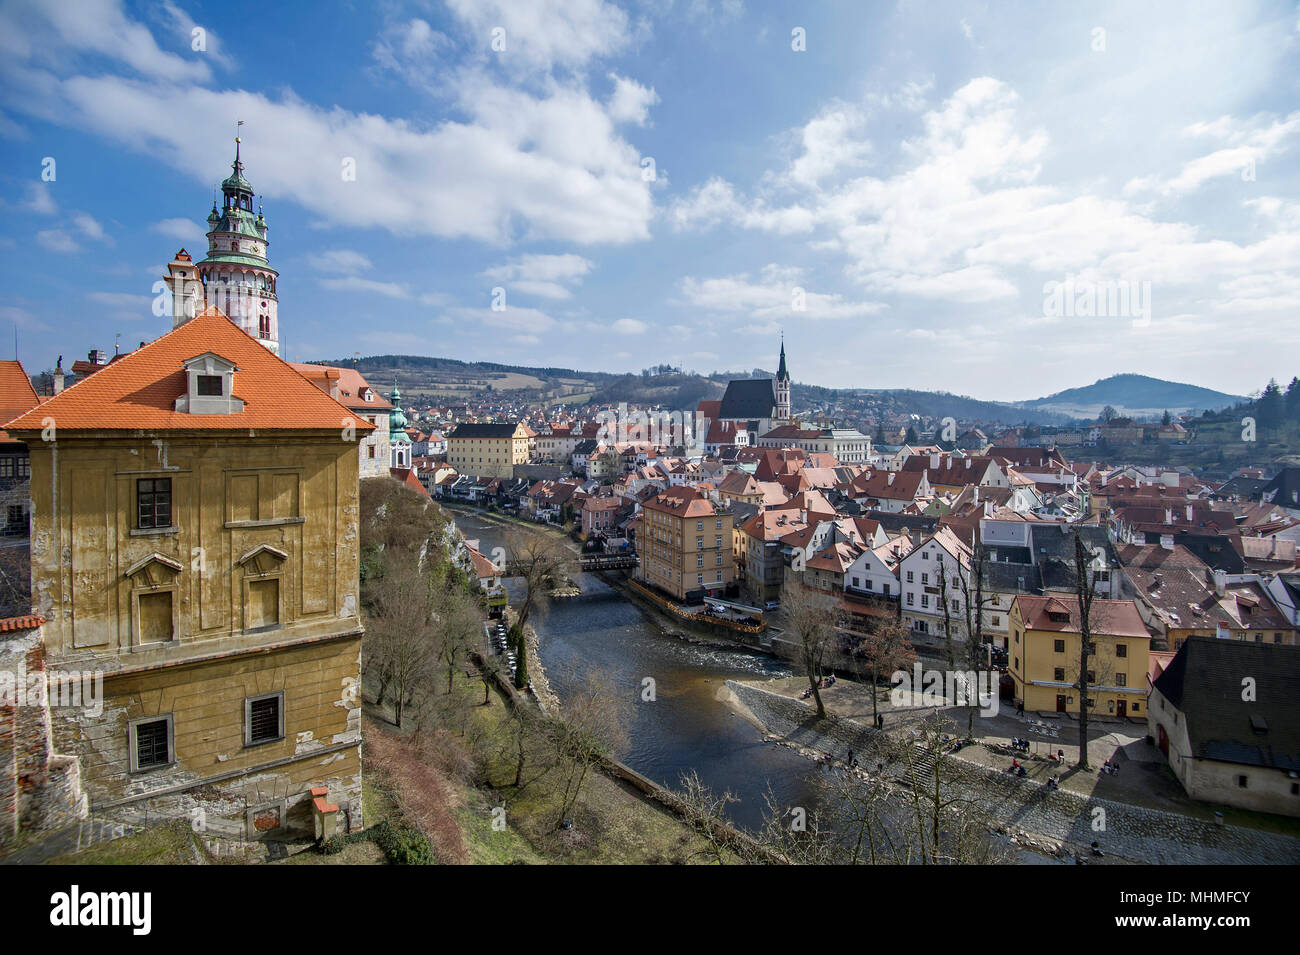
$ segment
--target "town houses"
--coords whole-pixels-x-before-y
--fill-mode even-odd
[[[997,669],[1016,709],[1057,719],[1095,718],[1144,728],[1190,797],[1300,816],[1294,754],[1274,750],[1297,739],[1296,708],[1270,705],[1263,714],[1224,700],[1227,667],[1244,667],[1291,693],[1300,641],[1300,467],[1267,465],[1212,481],[1187,467],[1129,462],[1121,450],[1138,442],[1162,450],[1194,440],[1184,424],[1113,420],[1057,431],[882,412],[870,422],[829,399],[800,400],[782,337],[775,373],[736,378],[670,408],[647,402],[531,402],[499,393],[438,396],[348,363],[283,361],[278,272],[269,265],[267,224],[245,172],[238,140],[231,172],[209,214],[206,257],[178,250],[167,267],[170,330],[126,353],[90,350],[39,394],[20,362],[0,362],[0,488],[5,494],[0,666],[91,668],[103,677],[103,712],[72,715],[55,707],[0,707],[0,805],[0,843],[28,828],[60,829],[104,808],[180,821],[211,809],[213,828],[247,840],[298,830],[345,834],[362,826],[360,481],[392,478],[429,509],[454,515],[462,508],[549,534],[575,550],[586,571],[627,571],[609,587],[708,631],[805,665],[790,626],[799,604],[814,601],[833,635],[827,665],[862,677],[861,659],[882,630],[897,634],[926,662]],[[509,615],[508,566],[461,536],[451,548],[455,566],[492,616]]]

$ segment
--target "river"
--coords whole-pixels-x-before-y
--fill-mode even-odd
[[[717,793],[728,791],[740,800],[726,810],[735,824],[754,831],[762,824],[768,791],[782,807],[813,807],[817,803],[813,781],[820,768],[791,748],[764,741],[761,732],[715,696],[726,679],[791,676],[788,665],[765,655],[692,643],[665,633],[645,611],[597,577],[581,573],[576,577],[583,596],[543,604],[529,619],[539,638],[539,653],[549,681],[561,701],[593,668],[600,671],[635,700],[627,750],[618,755],[626,764],[664,786],[679,788],[681,774],[692,769]],[[470,511],[447,508],[466,539],[477,539],[484,553],[504,544],[505,522]],[[1007,846],[1018,864],[1059,864],[1057,860],[1026,848]],[[641,702],[644,678],[655,680],[655,702]]]
[[[727,810],[735,823],[750,829],[761,825],[768,788],[783,806],[812,806],[814,799],[811,778],[818,768],[792,749],[763,741],[760,731],[715,697],[725,680],[791,675],[786,664],[763,655],[696,644],[665,634],[648,614],[597,577],[580,573],[577,580],[583,596],[549,603],[534,613],[530,621],[538,634],[540,657],[550,683],[561,700],[594,668],[634,699],[627,751],[617,755],[629,766],[661,784],[677,789],[681,774],[692,769],[716,792],[727,790],[740,799]],[[503,544],[504,526],[495,519],[457,509],[451,513],[465,537],[478,540],[485,553]],[[644,679],[654,679],[655,701],[642,702]]]

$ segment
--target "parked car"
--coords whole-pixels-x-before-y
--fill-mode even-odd
[[[781,603],[777,600],[770,600],[765,603],[765,610],[770,612],[779,609]]]

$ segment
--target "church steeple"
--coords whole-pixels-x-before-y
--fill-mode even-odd
[[[775,384],[777,403],[777,417],[783,421],[788,421],[791,415],[790,402],[790,378],[787,366],[782,334],[779,363]]]
[[[395,379],[393,388],[387,397],[394,409],[389,416],[390,440],[390,467],[398,469],[409,469],[412,465],[412,442],[406,431],[408,420],[400,405],[401,395]]]

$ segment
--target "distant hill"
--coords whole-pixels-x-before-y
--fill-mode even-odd
[[[653,374],[618,374],[553,367],[536,367],[407,355],[382,355],[328,362],[339,366],[354,365],[375,387],[387,393],[395,380],[406,397],[466,398],[483,391],[511,393],[524,400],[569,404],[656,404],[672,410],[695,410],[700,400],[720,398],[730,378],[773,376],[766,370],[701,375],[673,369]],[[916,414],[925,419],[953,418],[984,423],[1058,425],[1075,418],[1095,419],[1107,404],[1127,416],[1156,417],[1164,411],[1217,410],[1248,399],[1200,387],[1131,374],[1121,374],[1081,387],[1025,402],[996,402],[942,392],[907,389],[833,389],[795,382],[792,397],[795,408],[838,409],[837,418],[886,413]]]
[[[1059,425],[1067,423],[1069,415],[1051,408],[1033,408],[957,395],[946,392],[932,392],[907,389],[893,389],[875,393],[887,398],[898,411],[927,418],[941,418],[950,416],[963,421],[974,421],[1007,425],[1031,424],[1036,425]]]
[[[1216,410],[1247,400],[1244,396],[1234,396],[1198,386],[1168,381],[1136,374],[1119,374],[1098,381],[1091,385],[1069,389],[1042,398],[1016,403],[1020,407],[1053,411],[1079,418],[1096,418],[1105,406],[1110,405],[1123,415],[1134,417],[1158,416],[1165,410],[1175,413],[1190,411]]]

